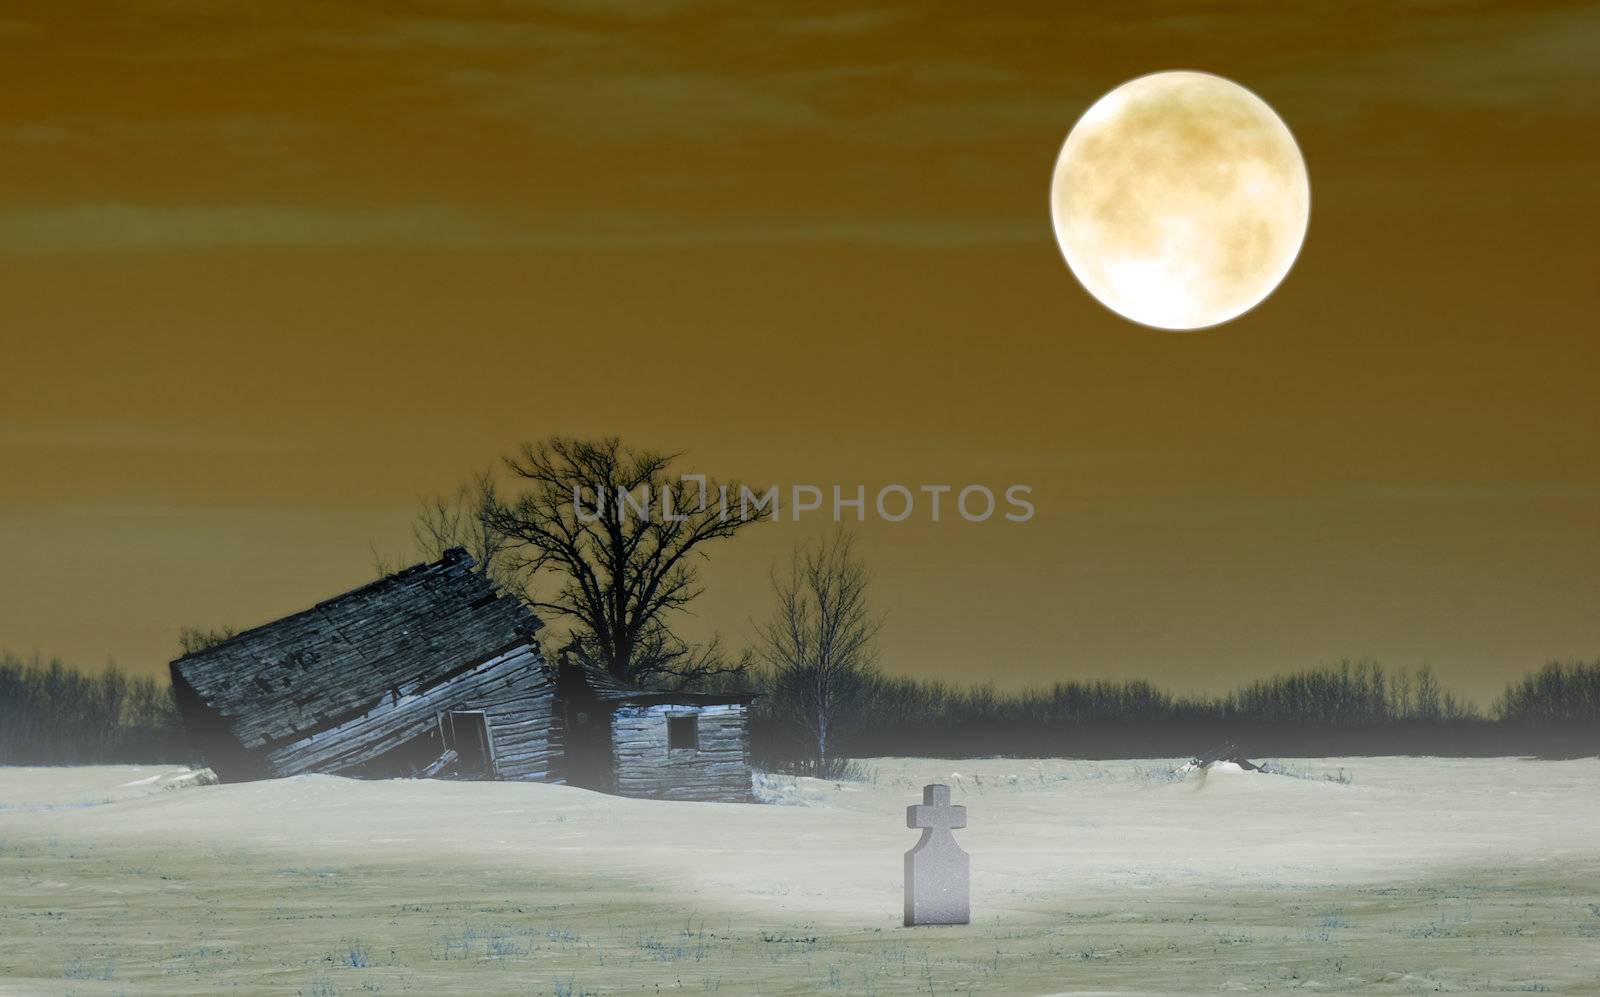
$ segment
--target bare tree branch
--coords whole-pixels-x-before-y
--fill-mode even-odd
[[[728,660],[718,641],[693,649],[671,631],[672,615],[685,609],[701,592],[696,559],[712,541],[727,539],[757,519],[700,503],[701,488],[671,473],[680,455],[632,449],[615,437],[594,441],[554,437],[525,446],[505,464],[523,488],[513,499],[494,497],[484,520],[505,543],[498,556],[514,571],[531,608],[567,625],[572,636],[566,651],[628,683],[679,688],[738,672],[743,665]],[[719,494],[720,484],[707,480],[706,494]]]
[[[759,629],[760,656],[771,670],[772,711],[803,736],[820,771],[827,768],[831,741],[860,722],[865,698],[878,674],[877,638],[884,619],[872,612],[867,595],[872,575],[854,554],[852,537],[842,529],[826,541],[796,547],[786,576],[774,570],[771,583],[777,603],[770,617]]]

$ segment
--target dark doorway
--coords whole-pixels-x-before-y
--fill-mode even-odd
[[[486,715],[481,711],[454,711],[442,715],[441,726],[445,747],[456,751],[458,757],[454,769],[460,777],[470,779],[485,779],[494,777],[493,755]]]

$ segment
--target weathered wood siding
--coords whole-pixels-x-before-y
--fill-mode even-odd
[[[488,723],[495,774],[500,779],[543,780],[550,778],[553,758],[559,753],[559,726],[556,722],[553,677],[533,647],[525,644],[437,683],[404,685],[358,716],[270,751],[265,760],[273,774],[285,776],[309,772],[333,773],[351,769],[380,756],[437,726],[439,713],[455,710],[484,711]]]
[[[617,706],[612,717],[612,742],[615,759],[615,785],[618,795],[683,800],[747,800],[752,788],[747,749],[747,707],[741,704],[695,706],[681,705]],[[668,717],[697,715],[698,748],[668,749]]]

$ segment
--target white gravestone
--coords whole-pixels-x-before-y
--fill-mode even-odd
[[[966,807],[950,805],[950,789],[944,784],[925,785],[923,803],[907,807],[907,827],[923,829],[922,839],[904,857],[904,925],[909,926],[927,924],[964,924],[970,922],[969,881],[969,855],[958,845],[950,832],[966,826]]]

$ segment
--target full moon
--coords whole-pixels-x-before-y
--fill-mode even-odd
[[[1136,78],[1107,93],[1086,111],[1070,131],[1057,160],[1052,183],[1052,214],[1058,243],[1071,270],[1088,292],[1111,310],[1135,322],[1167,330],[1191,330],[1216,325],[1242,315],[1265,299],[1289,272],[1302,244],[1309,219],[1310,191],[1304,160],[1287,126],[1263,100],[1237,83],[1199,71],[1167,71]]]

